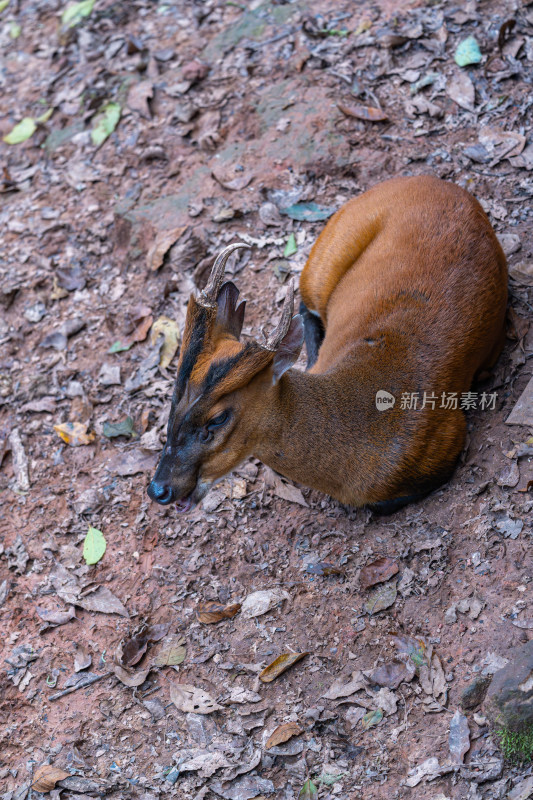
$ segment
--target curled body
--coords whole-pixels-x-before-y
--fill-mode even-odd
[[[182,510],[197,503],[215,482],[252,454],[289,479],[322,491],[347,504],[392,510],[410,499],[419,498],[448,479],[464,444],[467,423],[461,407],[443,407],[442,398],[469,392],[475,377],[493,366],[503,345],[507,290],[507,265],[499,242],[480,204],[464,189],[430,176],[390,179],[348,202],[331,218],[312,249],[299,281],[303,313],[292,317],[292,289],[288,293],[280,323],[266,343],[239,341],[245,311],[235,286],[214,274],[203,293],[190,299],[165,448],[148,494],[161,504],[176,501]],[[305,331],[309,363],[306,372],[293,368],[303,344]],[[378,391],[395,397],[395,404],[382,411],[375,400]],[[404,407],[399,398],[417,397],[417,408]]]

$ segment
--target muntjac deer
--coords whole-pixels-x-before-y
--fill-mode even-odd
[[[470,389],[475,376],[493,366],[503,345],[507,294],[507,265],[500,244],[480,204],[463,188],[430,176],[390,179],[348,202],[332,217],[314,245],[300,279],[301,313],[293,317],[293,288],[289,285],[279,324],[264,343],[240,340],[245,307],[233,282],[222,283],[225,263],[235,249],[248,246],[240,242],[225,248],[216,260],[206,288],[190,299],[164,449],[147,494],[163,506],[174,501],[182,512],[197,504],[215,482],[252,454],[289,479],[324,492],[344,503],[389,512],[428,493],[450,477],[465,440],[466,420],[458,398]],[[291,368],[299,356],[305,336],[309,364],[305,372]],[[419,397],[416,409],[399,401],[403,395]]]

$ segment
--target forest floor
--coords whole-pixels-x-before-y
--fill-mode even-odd
[[[271,798],[504,799],[531,774],[531,766],[507,763],[479,705],[460,705],[465,687],[505,665],[510,649],[532,638],[532,428],[505,423],[533,374],[532,102],[533,6],[508,2],[448,3],[259,2],[85,1],[66,13],[58,0],[0,3],[1,171],[0,178],[0,796],[6,800],[34,797],[39,786],[56,798]],[[326,217],[349,198],[391,176],[429,173],[453,181],[477,195],[507,252],[511,272],[508,341],[491,379],[479,390],[496,394],[495,407],[468,411],[468,445],[452,480],[433,495],[386,518],[348,509],[316,491],[291,485],[252,458],[187,516],[151,503],[145,493],[164,435],[176,362],[174,339],[182,329],[188,297],[224,244],[243,238],[253,248],[228,266],[248,303],[244,334],[254,336],[277,319],[288,274],[297,278]],[[102,532],[108,548],[96,564],[88,565],[82,555],[89,526]],[[269,684],[258,673],[281,654],[307,654]],[[239,612],[210,625],[204,603],[218,620],[229,605],[244,604]],[[453,718],[460,728],[459,755],[448,737]],[[187,700],[179,683],[203,690]],[[406,654],[417,667],[402,678]]]

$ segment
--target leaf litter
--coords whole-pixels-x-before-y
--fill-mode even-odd
[[[526,454],[520,457],[521,482],[495,481],[481,489],[481,468],[466,481],[460,465],[452,497],[447,486],[436,501],[431,497],[387,520],[370,522],[282,479],[264,492],[264,470],[256,462],[239,500],[224,492],[224,507],[180,520],[154,514],[142,499],[155,451],[150,456],[124,436],[109,440],[101,434],[104,423],[133,419],[136,431],[164,433],[171,382],[159,369],[162,349],[146,340],[154,319],[167,314],[182,331],[184,309],[194,281],[189,262],[212,261],[215,252],[251,226],[257,245],[243,273],[249,331],[267,320],[279,281],[301,270],[322,221],[313,219],[390,174],[430,172],[464,184],[485,201],[499,235],[514,231],[525,242],[532,156],[523,76],[530,63],[527,8],[505,29],[515,11],[489,4],[482,19],[478,9],[395,8],[395,21],[381,8],[340,20],[328,5],[312,9],[310,21],[273,19],[294,10],[286,5],[243,10],[234,4],[184,11],[179,26],[172,6],[129,10],[76,4],[89,13],[76,13],[56,34],[57,13],[37,8],[35,19],[15,20],[3,13],[10,116],[5,120],[2,136],[26,115],[36,121],[31,139],[10,147],[0,186],[8,198],[4,228],[8,263],[2,265],[0,339],[18,358],[0,367],[0,414],[16,414],[27,467],[16,470],[8,430],[0,486],[8,530],[0,533],[0,557],[8,572],[0,590],[8,650],[45,641],[49,649],[17,672],[5,701],[20,708],[19,742],[7,737],[9,765],[15,768],[1,779],[12,793],[26,782],[28,754],[46,744],[49,730],[61,741],[67,726],[98,696],[80,737],[85,765],[77,771],[93,769],[96,736],[104,749],[123,726],[125,750],[100,757],[115,791],[128,797],[124,760],[154,794],[168,785],[164,765],[183,763],[173,779],[182,795],[201,798],[211,785],[221,798],[297,793],[308,779],[322,793],[337,780],[342,792],[371,797],[395,792],[408,769],[400,764],[396,738],[405,721],[423,735],[430,730],[432,747],[448,748],[443,713],[426,723],[424,713],[439,714],[447,704],[444,681],[454,702],[495,618],[522,635],[494,588],[504,568],[515,586],[525,586],[518,549],[527,533]],[[204,739],[193,746],[193,723],[178,728],[183,759],[171,761],[177,746],[158,741],[156,769],[137,744],[155,742],[157,720],[188,716],[171,709],[165,714],[165,683],[158,685],[156,666],[144,685],[129,693],[114,680],[97,692],[104,673],[86,677],[68,710],[60,698],[46,707],[36,683],[55,680],[49,654],[69,665],[74,660],[66,642],[75,630],[99,647],[103,664],[111,626],[127,642],[130,620],[147,619],[152,605],[170,604],[179,632],[150,645],[137,663],[126,669],[142,673],[174,636],[181,681],[207,688],[224,710],[204,717]],[[502,463],[494,463],[506,436],[505,451],[526,440],[515,425],[502,433],[501,415],[509,415],[529,377],[517,366],[501,378],[502,409],[491,416],[491,442],[485,437],[487,418],[475,418],[469,459],[482,452],[487,475],[501,476]],[[401,576],[394,604],[371,616],[360,616],[367,598],[357,581],[358,571],[378,557],[371,551],[396,553]],[[218,626],[194,618],[200,597],[219,597],[221,609],[266,587],[279,585],[288,595],[263,614],[237,617]],[[271,767],[263,761],[260,747],[239,751],[234,737],[254,745],[298,706],[305,734],[273,747],[306,746],[296,756],[276,755]],[[78,617],[33,641],[44,621],[28,612],[24,628],[13,626],[29,597],[49,612],[56,594]],[[281,651],[313,652],[293,673],[260,688],[265,700],[256,700],[259,668]],[[366,753],[348,744],[345,767],[323,764],[330,746],[342,761],[342,731],[360,713],[384,712],[382,721],[364,733],[359,716],[353,735],[363,738]],[[520,318],[528,317],[527,252],[511,253],[512,304]],[[82,422],[98,434],[89,448],[64,448],[46,414],[54,413],[54,422]],[[107,534],[109,553],[93,568],[81,561],[81,544],[89,522]],[[439,523],[453,536],[453,545],[419,551],[409,546],[413,530]],[[380,125],[336,110],[328,116],[325,86],[347,105],[387,110]],[[99,114],[110,101],[121,106],[120,119],[100,149],[90,136]],[[156,236],[177,227],[190,229],[165,251],[157,270],[146,269],[148,251]],[[353,672],[363,672],[365,684],[352,694],[320,702],[335,709],[315,710],[316,699],[337,681],[347,685]],[[203,57],[215,36],[228,37],[245,19],[266,27],[249,38],[215,47],[216,57]],[[120,342],[113,358],[120,366],[123,383],[104,386],[97,380],[108,346]],[[453,62],[457,48],[470,34],[478,39],[483,61],[460,67]],[[274,191],[297,192],[275,207],[302,206],[293,213],[303,219],[258,210]],[[406,651],[386,645],[393,619],[415,640]],[[458,73],[466,73],[467,109],[444,88]],[[458,609],[464,598],[483,597],[483,614],[474,619]],[[277,68],[285,70],[279,110],[271,97],[262,112],[263,93],[277,88]],[[59,328],[75,312],[88,326],[77,336]],[[342,580],[316,580],[321,565],[340,565]],[[435,795],[447,788],[438,780],[443,768],[433,762],[420,779],[436,781]],[[41,97],[53,97],[54,116],[39,122]],[[441,627],[444,609],[456,604],[457,625]],[[25,70],[11,70],[11,57],[23,43]],[[122,76],[144,83],[136,103]],[[100,504],[78,500],[96,481]],[[76,580],[48,582],[59,564]],[[149,314],[134,320],[135,305],[150,297]],[[191,246],[190,227],[204,238],[203,253]],[[462,592],[451,564],[465,565],[459,577],[472,587]],[[254,97],[254,110],[238,109],[237,97]],[[462,637],[458,656],[459,626],[477,627],[475,636]],[[509,641],[496,638],[489,648],[506,654]],[[312,132],[312,158],[305,156],[307,125]],[[122,697],[148,695],[125,710]],[[66,748],[49,759],[66,766]],[[24,313],[41,302],[44,316]],[[407,758],[415,745],[402,733]],[[79,272],[67,286],[61,272]],[[299,124],[300,96],[305,111],[305,126]],[[192,55],[184,55],[180,39],[184,35]],[[527,333],[521,343],[526,354],[532,349]],[[23,27],[23,37],[10,39],[10,31]],[[436,541],[433,527],[419,538]],[[479,791],[490,794],[493,779]]]

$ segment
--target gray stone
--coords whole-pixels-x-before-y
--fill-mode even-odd
[[[519,732],[527,728],[533,728],[533,639],[522,646],[513,649],[509,655],[509,663],[494,674],[492,682],[487,692],[483,707],[485,713],[496,726]]]
[[[474,709],[482,703],[488,688],[491,682],[491,676],[478,676],[464,689],[461,695],[461,707],[466,710]]]

